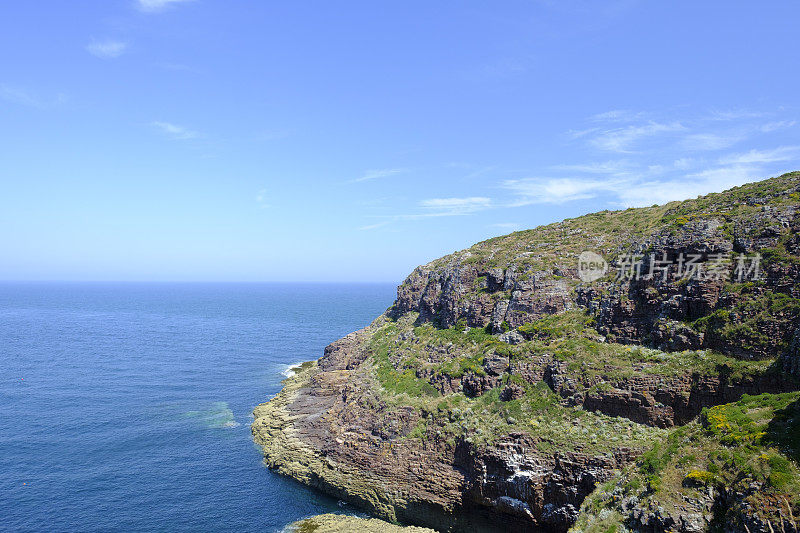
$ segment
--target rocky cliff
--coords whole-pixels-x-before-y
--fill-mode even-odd
[[[800,366],[800,173],[793,173],[684,202],[622,211],[605,211],[492,239],[418,268],[398,287],[397,299],[389,310],[367,327],[331,344],[319,361],[305,364],[275,399],[256,408],[252,431],[269,467],[360,506],[381,517],[447,531],[565,531],[572,526],[584,530],[702,531],[724,522],[741,531],[797,531],[792,516],[800,516],[797,486],[797,438],[780,439],[765,429],[791,411]],[[724,404],[748,421],[746,433],[719,433],[708,411]],[[683,453],[689,433],[701,441],[707,455]],[[712,453],[732,453],[730,460],[710,457]],[[747,403],[753,396],[765,394],[762,404]],[[674,441],[671,454],[658,447]]]

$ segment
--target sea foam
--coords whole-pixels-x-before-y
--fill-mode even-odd
[[[296,369],[300,367],[302,364],[302,362],[298,362],[286,366],[282,372],[280,373],[287,378],[289,378],[295,375],[296,371]]]

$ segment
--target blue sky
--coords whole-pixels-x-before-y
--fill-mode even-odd
[[[0,280],[400,281],[413,267],[483,239],[593,211],[683,199],[800,168],[800,70],[796,31],[799,2],[506,1],[294,2],[196,0],[49,1],[5,2],[0,16]]]

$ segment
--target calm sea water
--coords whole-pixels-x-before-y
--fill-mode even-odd
[[[0,530],[22,531],[279,531],[288,523],[311,514],[343,510],[341,504],[267,471],[249,433],[252,407],[276,394],[288,364],[318,358],[326,344],[367,324],[389,306],[395,294],[393,285],[173,284],[0,284]]]

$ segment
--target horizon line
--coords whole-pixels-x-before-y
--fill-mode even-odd
[[[393,284],[398,285],[403,282],[389,281],[361,281],[339,280],[103,280],[81,279],[76,280],[64,279],[0,279],[0,284],[25,283],[81,283],[90,284],[111,283],[126,284],[124,283],[137,284],[151,283],[158,284],[257,284],[361,284],[365,285],[386,284]]]

